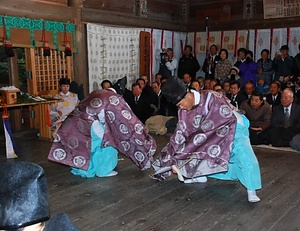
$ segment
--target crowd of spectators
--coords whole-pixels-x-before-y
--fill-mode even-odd
[[[228,58],[228,51],[222,48],[218,53],[218,46],[212,45],[202,67],[205,76],[196,77],[196,73],[200,68],[198,61],[192,54],[192,47],[187,45],[182,56],[176,66],[174,61],[172,48],[167,48],[168,56],[163,59],[162,66],[173,74],[174,68],[178,66],[178,77],[186,84],[187,90],[192,89],[200,92],[204,90],[212,90],[227,96],[232,105],[246,115],[250,122],[250,126],[249,131],[251,143],[255,145],[262,144],[284,147],[290,146],[290,142],[295,135],[300,134],[300,54],[294,57],[289,55],[289,46],[283,45],[272,60],[269,50],[265,49],[261,50],[261,57],[256,63],[253,58],[253,52],[244,48],[239,48],[237,60],[233,65]],[[151,84],[147,84],[148,80],[147,76],[140,77],[132,86],[132,94],[126,97],[125,99],[134,112],[143,123],[152,116],[177,116],[177,107],[167,100],[161,93],[160,86],[169,76],[165,76],[162,72],[155,75],[155,81]]]

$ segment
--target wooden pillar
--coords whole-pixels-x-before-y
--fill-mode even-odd
[[[88,83],[89,85],[88,74],[87,48],[86,33],[85,25],[82,21],[82,12],[83,4],[84,0],[69,0],[68,2],[68,6],[70,6],[74,8],[75,14],[74,22],[76,26],[76,47],[78,52],[74,55],[74,80],[79,84],[83,84],[85,97],[88,93],[88,88],[89,90]]]
[[[14,51],[15,56],[13,57],[9,57],[8,59],[9,75],[9,85],[12,86],[19,87],[19,81],[18,77],[19,77],[18,69],[17,56],[17,51],[15,48]],[[11,109],[9,115],[10,113],[10,118],[12,129],[15,131],[20,131],[22,127],[21,109]]]

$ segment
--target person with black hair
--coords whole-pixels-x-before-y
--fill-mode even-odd
[[[245,83],[250,80],[255,84],[257,81],[257,71],[258,67],[257,63],[253,60],[253,52],[249,50],[246,53],[246,60],[239,66],[241,78],[242,78],[242,86],[240,87],[244,87]]]
[[[178,68],[178,76],[181,80],[182,79],[184,74],[188,73],[191,77],[193,81],[196,77],[196,72],[199,71],[200,67],[198,60],[192,55],[192,48],[190,45],[186,45],[184,49],[184,53],[182,57],[180,58]]]
[[[234,65],[235,66],[239,68],[240,65],[244,62],[245,62],[246,58],[246,51],[248,51],[244,48],[239,48],[237,52],[238,54],[237,60]]]
[[[232,66],[232,64],[228,59],[228,51],[225,49],[221,49],[219,53],[220,60],[218,61],[217,62],[215,69],[215,74],[214,76],[216,80],[217,78],[222,85],[223,83],[229,74]]]
[[[185,183],[199,183],[206,182],[208,177],[224,180],[238,180],[247,188],[248,202],[258,202],[260,200],[255,191],[261,188],[261,181],[259,165],[250,143],[248,130],[249,122],[246,117],[241,114],[230,104],[225,96],[213,91],[201,91],[200,93],[194,90],[187,91],[181,80],[176,77],[168,79],[162,86],[162,94],[178,107],[178,121],[177,126],[167,145],[161,151],[157,158],[152,165],[155,171],[151,177],[158,180],[163,180],[167,177],[171,176],[172,172],[177,173],[178,180]]]
[[[273,61],[269,58],[269,53],[270,53],[268,49],[263,49],[261,52],[261,58],[257,61],[258,69],[258,74],[263,75],[265,79],[266,84],[269,86],[273,80],[274,74],[274,65]]]
[[[243,101],[245,101],[247,99],[246,95],[241,92],[241,87],[239,81],[235,80],[231,82],[230,83],[230,93],[226,95],[230,100],[230,103],[234,106],[238,108],[239,108]]]
[[[281,86],[279,81],[273,81],[270,86],[270,94],[269,92],[266,96],[266,100],[269,104],[273,106],[280,105],[281,103]]]
[[[110,81],[106,79],[107,80],[103,80],[101,83],[101,88],[103,89],[107,89],[112,87],[112,85],[111,81]]]
[[[75,108],[78,105],[79,101],[77,94],[69,91],[70,87],[70,80],[67,78],[61,78],[59,81],[60,92],[59,93],[54,95],[53,98],[62,100],[60,101],[59,101],[55,104],[51,105],[50,110],[51,126],[55,136],[55,133],[62,123],[67,117]]]
[[[245,116],[249,119],[250,123],[249,131],[250,135],[250,142],[254,145],[263,144],[267,143],[264,137],[261,133],[265,131],[270,125],[271,124],[272,110],[271,106],[266,102],[265,102],[263,98],[263,94],[255,90],[252,94],[250,99],[245,101],[241,104],[240,109],[245,111]]]
[[[276,52],[275,55],[273,62],[274,62],[274,69],[275,71],[274,80],[278,80],[283,81],[284,77],[288,77],[293,76],[294,66],[294,62],[293,57],[288,54],[289,50],[289,49],[288,45],[284,45],[280,48],[279,52]]]
[[[217,53],[218,51],[218,47],[214,44],[210,46],[210,51],[207,57],[205,58],[202,69],[205,74],[205,78],[208,79],[214,79],[215,67],[217,63],[220,58]]]

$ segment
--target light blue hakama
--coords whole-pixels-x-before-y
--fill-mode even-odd
[[[101,123],[97,121],[91,126],[91,146],[90,161],[89,165],[88,170],[85,170],[72,167],[71,174],[78,175],[85,178],[89,178],[97,176],[100,177],[106,176],[112,172],[117,165],[118,159],[118,151],[114,148],[110,146],[103,148],[101,147],[105,126]]]
[[[261,178],[259,164],[251,146],[249,136],[249,123],[248,119],[242,115],[244,124],[237,123],[232,152],[229,160],[228,171],[223,173],[218,173],[207,176],[210,177],[223,180],[238,180],[249,190],[254,190],[261,189],[262,185],[261,182]]]

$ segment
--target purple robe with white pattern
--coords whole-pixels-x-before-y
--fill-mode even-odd
[[[200,100],[199,104],[194,106],[191,110],[178,110],[178,123],[175,131],[166,147],[161,152],[157,159],[153,164],[153,168],[157,171],[166,167],[174,165],[178,166],[182,175],[189,178],[221,172],[227,171],[229,158],[231,153],[235,132],[236,122],[236,118],[233,112],[233,106],[229,103],[227,98],[216,92],[212,91],[202,91],[200,95]],[[171,175],[171,170],[162,174],[157,174],[156,177],[165,177]]]
[[[87,170],[89,165],[90,157],[91,139],[90,128],[94,120],[102,120],[99,116],[104,114],[105,132],[103,138],[102,147],[112,146],[130,158],[139,168],[143,170],[151,167],[152,162],[156,149],[156,142],[146,131],[144,126],[134,114],[121,96],[109,90],[95,90],[88,97],[83,100],[67,118],[59,129],[55,138],[49,154],[48,159],[57,162],[81,169]]]

